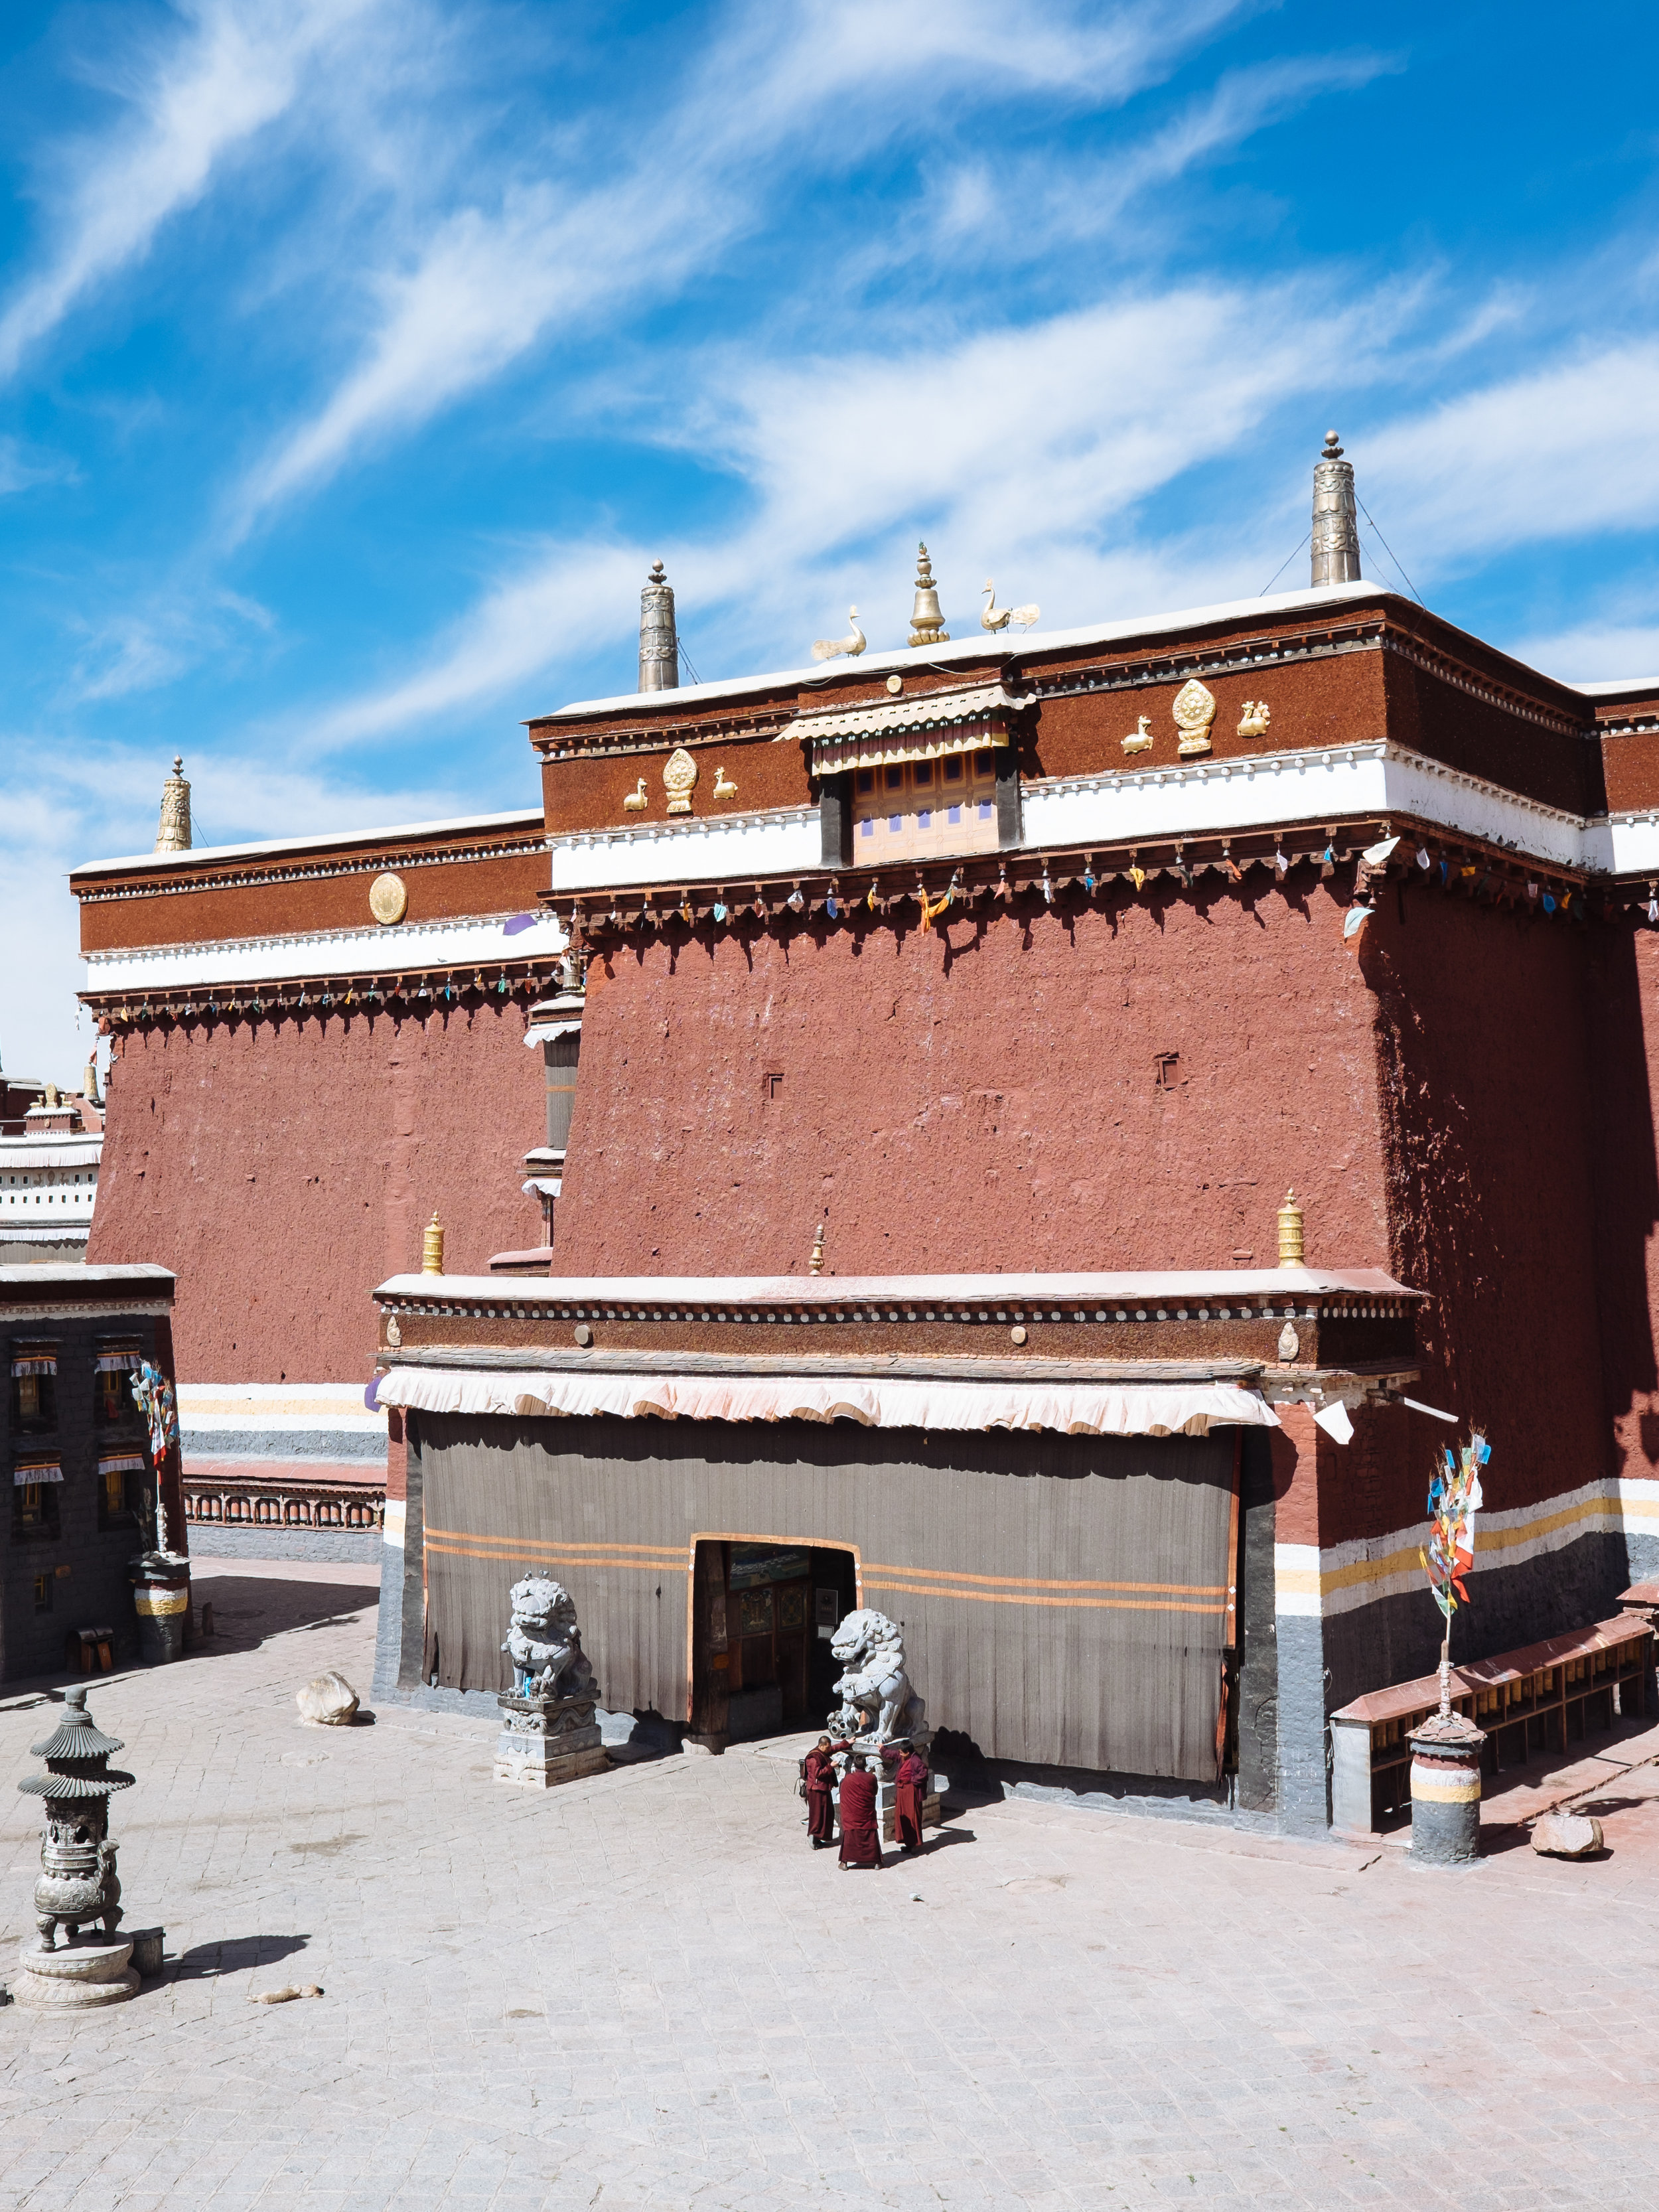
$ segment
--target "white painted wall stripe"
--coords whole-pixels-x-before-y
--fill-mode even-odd
[[[532,923],[509,937],[504,933],[507,914],[369,930],[331,931],[97,952],[88,955],[87,991],[141,995],[146,991],[357,974],[386,975],[471,964],[483,968],[556,956],[568,950],[568,934],[550,913],[538,913]]]
[[[1280,1544],[1275,1547],[1276,1611],[1279,1615],[1308,1618],[1331,1617],[1425,1585],[1419,1552],[1427,1546],[1427,1519],[1410,1528],[1328,1547]],[[1477,1576],[1547,1555],[1596,1531],[1659,1536],[1659,1481],[1648,1477],[1599,1480],[1528,1507],[1483,1512],[1478,1522],[1474,1572]]]

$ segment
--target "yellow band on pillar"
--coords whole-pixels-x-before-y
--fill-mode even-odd
[[[1413,1765],[1411,1775],[1411,1794],[1413,1801],[1437,1804],[1465,1804],[1479,1801],[1481,1794],[1479,1770],[1436,1769]]]
[[[138,1588],[134,1590],[136,1609],[140,1614],[153,1617],[169,1617],[186,1612],[190,1595],[186,1589]]]

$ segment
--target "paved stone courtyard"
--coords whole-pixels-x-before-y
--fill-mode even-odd
[[[391,1710],[349,1732],[298,1726],[294,1689],[331,1663],[367,1692],[376,1594],[352,1566],[299,1566],[276,1576],[204,1560],[197,1591],[214,1602],[221,1634],[181,1665],[99,1684],[91,1703],[140,1780],[114,1804],[131,1920],[167,1925],[167,1972],[128,2006],[67,2020],[6,2008],[0,2205],[79,2212],[107,2207],[561,2208],[1030,2207],[1443,2205],[1470,2212],[1649,2205],[1658,2185],[1659,1786],[1652,1765],[1609,1765],[1600,1796],[1611,1854],[1579,1865],[1502,1849],[1471,1874],[1427,1874],[1395,1848],[1368,1851],[1018,1799],[966,1807],[922,1860],[850,1877],[806,1848],[789,1762],[749,1750],[638,1764],[542,1796],[494,1785],[486,1721]],[[38,1806],[12,1791],[54,1711],[48,1692],[0,1694],[0,1974],[31,1929]],[[321,1984],[323,1998],[265,2008],[248,1997],[289,1982]]]

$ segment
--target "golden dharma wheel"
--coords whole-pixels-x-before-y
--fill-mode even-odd
[[[389,872],[380,876],[370,889],[369,898],[370,911],[376,921],[384,926],[395,925],[403,920],[406,913],[408,902],[406,888],[400,876]]]

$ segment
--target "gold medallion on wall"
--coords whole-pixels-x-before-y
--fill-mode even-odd
[[[406,913],[408,902],[406,888],[401,878],[395,873],[386,872],[376,878],[369,892],[370,910],[376,921],[383,926],[392,926],[402,921]]]
[[[1175,696],[1171,714],[1180,733],[1178,754],[1186,757],[1212,751],[1211,729],[1218,707],[1213,695],[1196,679],[1189,679]]]
[[[670,815],[690,814],[692,811],[690,793],[698,781],[698,767],[693,757],[682,746],[672,754],[664,767],[663,780],[668,796],[667,811]]]

